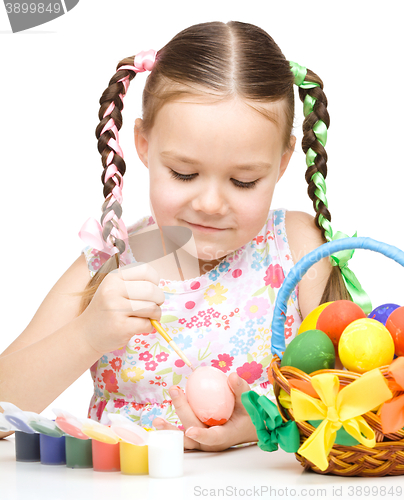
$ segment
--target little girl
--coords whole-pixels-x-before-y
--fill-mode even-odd
[[[251,388],[269,396],[274,395],[266,374],[271,358],[271,326],[274,303],[281,284],[295,262],[333,236],[325,191],[327,153],[324,148],[329,118],[322,80],[309,70],[288,61],[270,36],[259,27],[238,22],[215,22],[195,25],[179,33],[157,53],[152,50],[122,60],[102,97],[96,134],[103,167],[104,202],[101,223],[89,219],[79,233],[87,246],[46,297],[28,327],[0,356],[0,400],[12,402],[23,409],[40,412],[90,367],[95,387],[87,416],[108,425],[108,413],[121,413],[142,426],[185,430],[185,448],[215,451],[257,440],[254,427],[241,402],[241,394]],[[150,173],[150,213],[126,228],[122,218],[122,181],[126,168],[117,133],[122,125],[123,101],[131,81],[139,71],[150,71],[143,94],[143,119],[136,119],[134,132],[137,154]],[[154,329],[149,319],[157,319],[195,367],[212,365],[227,374],[236,399],[234,414],[226,424],[208,428],[197,419],[188,404],[183,390],[191,370]],[[307,156],[308,193],[316,211],[315,219],[306,213],[270,209],[274,188],[286,169],[296,144],[292,132],[294,113],[294,82],[298,85],[305,112],[303,149]],[[288,303],[285,334],[287,344],[296,334],[302,319],[321,302],[349,297],[339,268],[324,258],[301,281]],[[15,367],[32,360],[36,361],[29,380],[14,377]],[[168,228],[173,239],[185,232],[193,237],[183,244],[178,240],[175,250],[164,248]]]

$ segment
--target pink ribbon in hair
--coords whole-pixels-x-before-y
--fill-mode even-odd
[[[119,68],[120,69],[129,69],[133,71],[138,72],[151,71],[155,63],[157,51],[151,49],[147,51],[142,51],[137,54],[134,59],[134,66],[126,65]]]
[[[102,234],[103,230],[99,222],[91,216],[83,225],[78,234],[81,239],[85,244],[111,256],[119,252],[118,248],[113,245],[110,239],[106,243]],[[114,226],[110,234],[116,238],[123,240],[125,244],[125,250],[121,256],[125,263],[126,262],[125,257],[127,256],[128,244],[128,234],[125,225],[121,219],[114,219],[119,226],[119,230]],[[115,217],[114,211],[110,211],[105,218],[105,222]]]
[[[153,49],[146,51],[142,51],[137,54],[134,59],[134,65],[125,65],[120,67],[119,69],[127,69],[137,72],[151,71],[155,63],[157,52]],[[101,135],[111,129],[115,136],[115,139],[111,138],[109,139],[108,144],[121,158],[124,158],[122,149],[120,147],[118,142],[119,138],[117,129],[113,119],[111,118],[105,125],[101,131]],[[126,76],[117,81],[122,82],[126,92],[129,85],[129,76]],[[110,115],[115,107],[115,103],[111,102],[104,114],[103,117]],[[107,159],[107,165],[111,165],[114,153],[111,151]],[[124,96],[120,93],[120,97],[122,101]]]
[[[135,67],[137,68],[139,72],[146,71],[151,71],[154,65],[156,59],[156,55],[157,53],[155,50],[151,49],[147,51],[142,51],[135,56],[134,63]]]

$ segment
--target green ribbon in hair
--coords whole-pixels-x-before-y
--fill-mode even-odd
[[[352,257],[355,250],[346,250],[331,255],[330,259],[333,266],[339,266],[346,287],[353,301],[360,306],[367,315],[372,311],[372,305],[369,297],[363,289],[352,270],[349,269],[348,262]],[[290,67],[295,79],[295,84],[304,89],[308,89],[318,87],[319,83],[310,82],[306,82],[307,69],[294,62],[290,62]],[[316,187],[315,194],[318,199],[316,204],[317,211],[320,200],[328,209],[328,202],[326,196],[326,186],[324,177],[319,171],[313,175],[311,179]],[[325,236],[328,242],[349,236],[339,231],[334,235],[330,223],[324,216],[320,214],[318,219],[320,224],[324,229]],[[327,129],[326,125],[322,120],[318,120],[312,128],[319,142],[325,147],[327,140]],[[304,100],[303,107],[304,116],[307,117],[313,110],[316,102],[315,98],[307,94]],[[317,154],[313,149],[309,148],[306,154],[306,163],[307,167],[314,165]],[[357,236],[356,232],[353,237]]]
[[[352,270],[348,266],[348,262],[352,257],[355,251],[354,248],[350,250],[344,250],[331,255],[331,262],[333,266],[339,266],[347,289],[353,301],[363,309],[367,316],[372,310],[372,305],[369,297],[363,289]],[[332,240],[336,240],[349,237],[347,234],[337,231]],[[351,237],[356,237],[358,233],[356,233]]]
[[[301,66],[297,63],[291,61],[289,62],[291,69],[291,70],[295,78],[295,85],[299,86],[299,87],[303,84],[306,77],[307,72],[307,68]]]

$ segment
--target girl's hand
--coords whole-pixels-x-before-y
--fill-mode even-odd
[[[228,421],[224,425],[208,427],[201,422],[196,416],[189,405],[183,391],[174,386],[169,389],[176,412],[185,429],[184,449],[195,449],[212,452],[225,450],[231,446],[238,444],[258,441],[255,427],[241,401],[241,394],[251,389],[245,380],[241,378],[235,373],[231,373],[228,378],[229,386],[234,394],[236,399],[233,413]],[[153,419],[153,425],[158,429],[169,430],[178,429],[177,427],[160,418]]]
[[[79,317],[86,339],[93,349],[102,355],[125,346],[134,335],[152,332],[154,328],[149,319],[159,320],[161,316],[161,306],[165,299],[164,292],[158,287],[159,277],[156,270],[147,263],[134,263],[115,270],[107,275],[98,288],[92,300],[86,309]]]

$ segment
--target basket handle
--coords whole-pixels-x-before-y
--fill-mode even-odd
[[[324,244],[309,253],[296,263],[290,271],[284,281],[278,293],[274,309],[272,327],[272,344],[271,348],[272,354],[276,354],[281,360],[285,349],[284,325],[286,320],[287,303],[293,291],[298,283],[310,268],[313,265],[323,258],[340,251],[352,249],[362,249],[371,250],[381,254],[395,261],[404,267],[404,252],[398,248],[376,240],[366,237],[357,237],[353,238],[343,238],[333,241]]]

